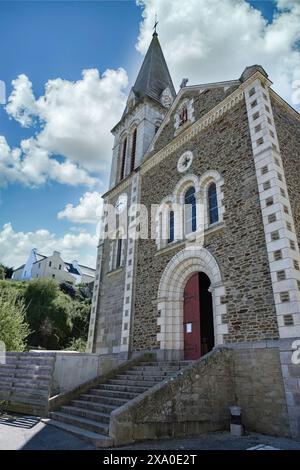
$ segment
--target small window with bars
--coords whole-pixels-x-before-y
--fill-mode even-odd
[[[283,291],[285,292],[281,292],[280,295],[280,300],[282,303],[289,302],[290,300],[289,292],[287,291]]]
[[[268,221],[269,223],[273,223],[277,220],[276,215],[274,212],[272,215],[271,213],[268,217]]]
[[[277,261],[282,259],[282,251],[280,250],[276,250],[275,252],[274,250],[273,257],[274,255],[274,260]]]
[[[284,322],[284,326],[292,326],[294,325],[294,321],[293,316],[292,314],[287,314],[283,316]]]
[[[279,240],[280,236],[279,237],[279,232],[277,231],[273,231],[275,232],[271,232],[271,240],[274,241]]]
[[[266,206],[268,207],[272,205],[273,205],[273,197],[270,197],[266,199]]]
[[[282,281],[286,279],[286,275],[285,270],[281,270],[277,272],[277,279],[278,281]]]
[[[249,97],[252,97],[256,92],[256,91],[255,87],[254,87],[250,89],[249,93]]]

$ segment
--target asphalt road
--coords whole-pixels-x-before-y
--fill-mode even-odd
[[[15,415],[0,414],[0,450],[93,450],[94,447],[66,432],[58,429],[50,425],[45,424],[35,417]],[[240,438],[232,438],[228,432],[222,433],[214,433],[184,438],[149,441],[116,448],[115,449],[124,449],[167,450],[239,450],[248,449],[257,445],[268,446],[283,450],[300,450],[300,442],[285,438],[267,436],[256,434],[250,434]]]

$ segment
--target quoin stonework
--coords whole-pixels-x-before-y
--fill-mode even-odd
[[[176,93],[158,38],[155,32],[136,81],[130,92],[124,113],[112,131],[114,140],[109,191],[104,196],[104,208],[88,341],[88,351],[125,360],[133,357],[142,351],[154,352],[158,360],[197,360],[214,349],[228,350],[226,360],[214,365],[213,377],[226,377],[226,387],[235,382],[236,400],[242,405],[249,424],[262,421],[257,430],[295,436],[300,436],[300,365],[291,360],[300,334],[300,259],[299,250],[300,222],[300,115],[272,90],[272,83],[262,65],[247,66],[239,79],[189,86],[183,81],[180,91]],[[155,205],[155,228],[149,226],[149,236],[138,238],[129,234],[141,232],[140,211],[131,209],[141,203],[151,214],[151,207]],[[116,224],[114,238],[105,237],[108,224],[108,204],[116,208]],[[201,244],[195,234],[201,224],[205,233]],[[127,222],[125,229],[121,222],[125,215]],[[199,373],[210,374],[199,366]],[[181,237],[176,231],[181,226]]]

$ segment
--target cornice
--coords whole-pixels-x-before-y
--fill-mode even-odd
[[[282,98],[277,94],[274,90],[270,89],[270,93],[275,100],[276,101],[281,105],[289,112],[299,121],[300,121],[300,114],[291,106]]]
[[[129,175],[123,180],[120,182],[113,188],[109,190],[101,196],[105,200],[107,200],[108,197],[111,198],[125,190],[132,182],[133,177],[136,171],[135,172]]]

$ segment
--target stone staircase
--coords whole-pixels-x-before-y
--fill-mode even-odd
[[[53,372],[55,356],[53,353],[43,353],[25,352],[27,353],[6,352],[5,364],[0,364],[0,408],[4,410],[20,412],[21,413],[37,415],[46,415],[48,408],[48,402],[50,394]]]
[[[157,384],[171,377],[190,364],[187,360],[178,362],[141,362],[96,387],[89,390],[58,410],[50,413],[50,419],[44,421],[66,431],[70,432],[76,436],[92,443],[97,447],[109,447],[114,445],[113,440],[109,435],[110,416],[113,410],[120,407]]]

